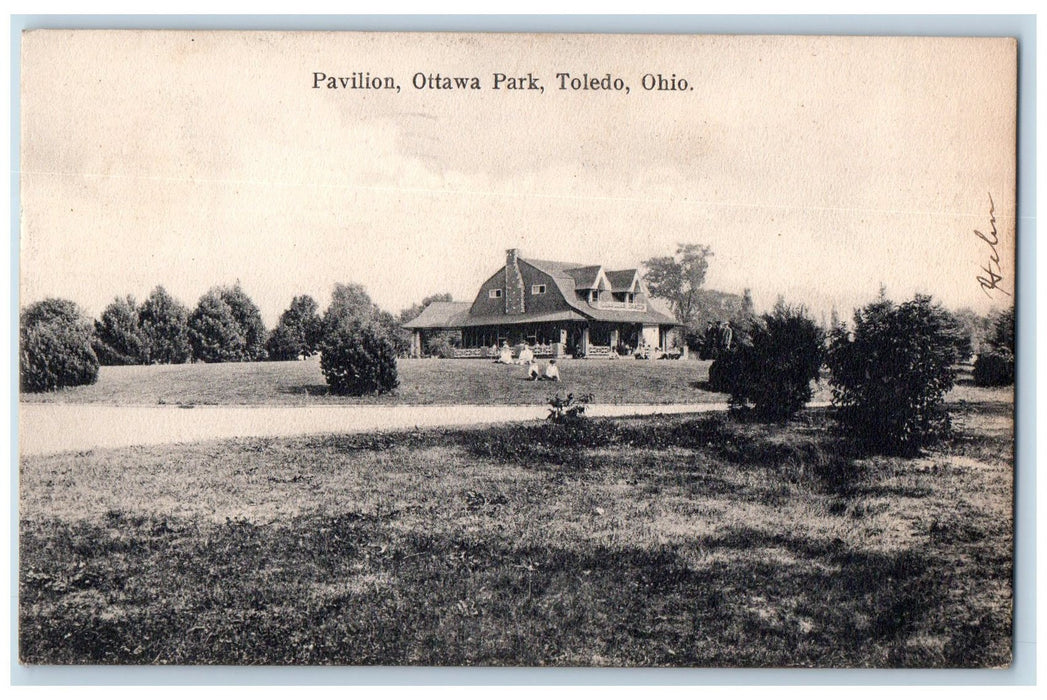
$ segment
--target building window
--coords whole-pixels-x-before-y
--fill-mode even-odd
[[[532,295],[540,295],[546,293],[546,284],[536,284],[532,286],[531,291]]]
[[[599,291],[597,290],[591,290],[590,293],[590,302],[595,303],[599,300]]]
[[[502,298],[502,289],[490,289],[489,292],[489,298],[493,299]]]

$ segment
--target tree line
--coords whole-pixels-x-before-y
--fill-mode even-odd
[[[206,292],[192,310],[171,295],[163,286],[157,286],[141,304],[130,295],[115,298],[95,321],[88,318],[72,300],[50,298],[30,305],[20,313],[20,370],[22,391],[45,391],[95,382],[100,365],[125,365],[274,361],[301,359],[327,350],[322,368],[337,393],[387,391],[395,386],[395,359],[409,352],[410,336],[400,325],[418,314],[432,300],[450,300],[450,294],[432,295],[395,316],[376,305],[363,286],[356,284],[335,284],[330,305],[321,315],[318,303],[309,295],[295,296],[272,330],[266,330],[258,307],[238,282],[230,286],[216,286]],[[347,362],[376,366],[370,368],[339,366]],[[352,345],[354,354],[348,357],[345,345]]]
[[[896,305],[882,292],[879,299],[855,311],[850,328],[838,320],[828,330],[819,326],[801,306],[788,306],[781,298],[771,313],[751,317],[737,328],[729,347],[718,347],[708,375],[711,390],[730,394],[731,412],[748,414],[759,420],[780,421],[792,418],[813,398],[813,384],[825,375],[831,387],[836,414],[850,439],[871,452],[910,455],[948,435],[951,425],[944,398],[957,382],[960,364],[971,355],[971,338],[963,322],[926,294]],[[972,380],[978,386],[1004,386],[1013,384],[1015,376],[1015,321],[1013,308],[996,317],[991,334],[985,339],[973,365]]]

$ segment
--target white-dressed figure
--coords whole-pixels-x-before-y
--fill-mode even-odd
[[[519,359],[519,363],[524,365],[528,365],[534,361],[534,353],[530,346],[525,344],[523,348],[520,352]]]
[[[556,364],[555,360],[551,360],[545,368],[544,379],[551,381],[560,381],[560,377],[559,370]]]
[[[498,359],[494,362],[505,364],[513,364],[512,351],[507,343],[503,343]]]

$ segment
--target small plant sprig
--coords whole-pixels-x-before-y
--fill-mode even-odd
[[[573,393],[568,393],[565,398],[558,394],[548,399],[549,411],[548,420],[554,423],[563,423],[581,420],[585,418],[585,412],[588,404],[592,402],[594,398],[592,394],[584,394],[576,397]]]

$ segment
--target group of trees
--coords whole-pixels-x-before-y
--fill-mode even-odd
[[[266,333],[259,309],[237,283],[232,287],[215,287],[208,291],[200,300],[188,319],[188,333],[194,359],[208,363],[222,362],[258,361],[266,358]]]
[[[780,298],[771,314],[753,315],[751,297],[741,313],[727,312],[706,321],[722,321],[701,334],[695,323],[711,250],[707,246],[681,244],[675,257],[654,258],[645,262],[647,283],[652,294],[666,299],[688,331],[688,344],[703,347],[730,332],[731,344],[717,343],[709,376],[711,389],[729,393],[733,411],[746,411],[762,420],[784,420],[796,414],[813,396],[812,383],[827,369],[840,426],[865,448],[882,453],[911,454],[947,433],[951,423],[943,400],[956,381],[959,366],[977,349],[972,381],[981,386],[1006,385],[1014,382],[1014,309],[989,322],[970,311],[951,313],[924,294],[898,305],[890,301],[882,287],[879,299],[855,311],[851,330],[840,321],[834,309],[828,329],[815,323],[802,306],[789,306]]]
[[[959,364],[970,355],[970,339],[960,321],[929,296],[917,295],[911,300],[896,305],[881,294],[881,298],[855,311],[851,329],[839,322],[826,333],[801,307],[791,307],[780,302],[771,313],[751,319],[748,332],[728,352],[722,353],[710,368],[710,388],[730,394],[732,410],[748,412],[762,420],[785,420],[796,414],[813,397],[812,383],[827,369],[839,426],[864,449],[879,453],[910,455],[947,434],[951,424],[944,397],[956,381]],[[1013,313],[1003,315],[997,323],[999,337],[991,341],[1005,347],[1010,328],[1011,360],[1013,364]],[[975,375],[984,356],[984,352],[975,363]]]
[[[956,379],[956,364],[980,349],[972,374],[977,385],[1005,385],[1014,381],[1014,310],[986,324],[969,314],[952,314],[924,295],[896,306],[881,289],[880,299],[855,312],[851,331],[838,320],[835,310],[829,329],[816,324],[802,307],[788,306],[781,298],[771,313],[756,317],[747,292],[737,304],[717,298],[720,312],[730,313],[732,344],[719,350],[709,373],[712,388],[729,393],[734,409],[747,408],[761,418],[779,420],[793,416],[812,396],[811,383],[826,366],[842,422],[879,450],[909,452],[949,428],[942,401]],[[330,304],[321,317],[317,301],[306,295],[295,297],[268,334],[257,306],[238,284],[210,289],[191,312],[159,286],[139,305],[132,296],[116,298],[93,324],[73,302],[51,298],[24,308],[20,320],[21,385],[24,391],[44,391],[96,381],[99,365],[288,360],[321,353],[321,368],[333,392],[357,394],[388,392],[397,386],[396,358],[409,350],[410,338],[401,325],[435,301],[451,301],[450,294],[433,295],[395,316],[379,308],[359,284],[336,284]],[[676,256],[647,259],[645,278],[652,294],[668,300],[676,316],[701,340],[695,320],[707,321],[709,295],[702,288],[712,252],[706,245],[679,245]],[[451,345],[452,339],[434,336],[427,351],[439,354],[439,344]]]
[[[1015,378],[1015,319],[1013,306],[995,318],[991,327],[991,331],[982,342],[982,348],[973,366],[973,379],[976,384],[982,386],[1005,386],[1013,383]]]
[[[652,295],[667,301],[677,320],[682,324],[685,343],[691,351],[701,351],[709,323],[729,322],[735,327],[743,327],[754,314],[754,307],[751,292],[747,289],[740,295],[703,288],[710,258],[714,254],[709,246],[697,244],[680,244],[674,256],[660,256],[643,261],[644,279]]]
[[[208,362],[249,361],[265,359],[266,333],[259,309],[238,283],[230,287],[214,287],[206,293],[191,312],[161,286],[156,287],[146,300],[139,305],[132,296],[117,298],[104,309],[99,319],[94,322],[94,332],[91,344],[101,365],[178,364],[194,360]]]
[[[103,312],[100,318],[94,322],[94,334],[91,345],[102,365],[153,364],[176,364],[186,362],[192,357],[188,323],[188,310],[162,287],[158,286],[141,305],[137,305],[131,296],[115,299]]]
[[[322,352],[322,369],[335,393],[379,393],[396,387],[396,357],[408,351],[411,337],[400,327],[401,319],[377,307],[361,285],[335,285],[330,306],[321,317],[317,302],[308,295],[296,296],[270,333],[266,331],[259,309],[238,283],[210,289],[191,311],[159,286],[139,305],[132,296],[116,298],[93,323],[73,301],[52,298],[30,305],[21,312],[20,335],[21,386],[24,391],[44,391],[90,383],[97,379],[99,365],[176,364],[192,361],[221,362],[298,359]]]

